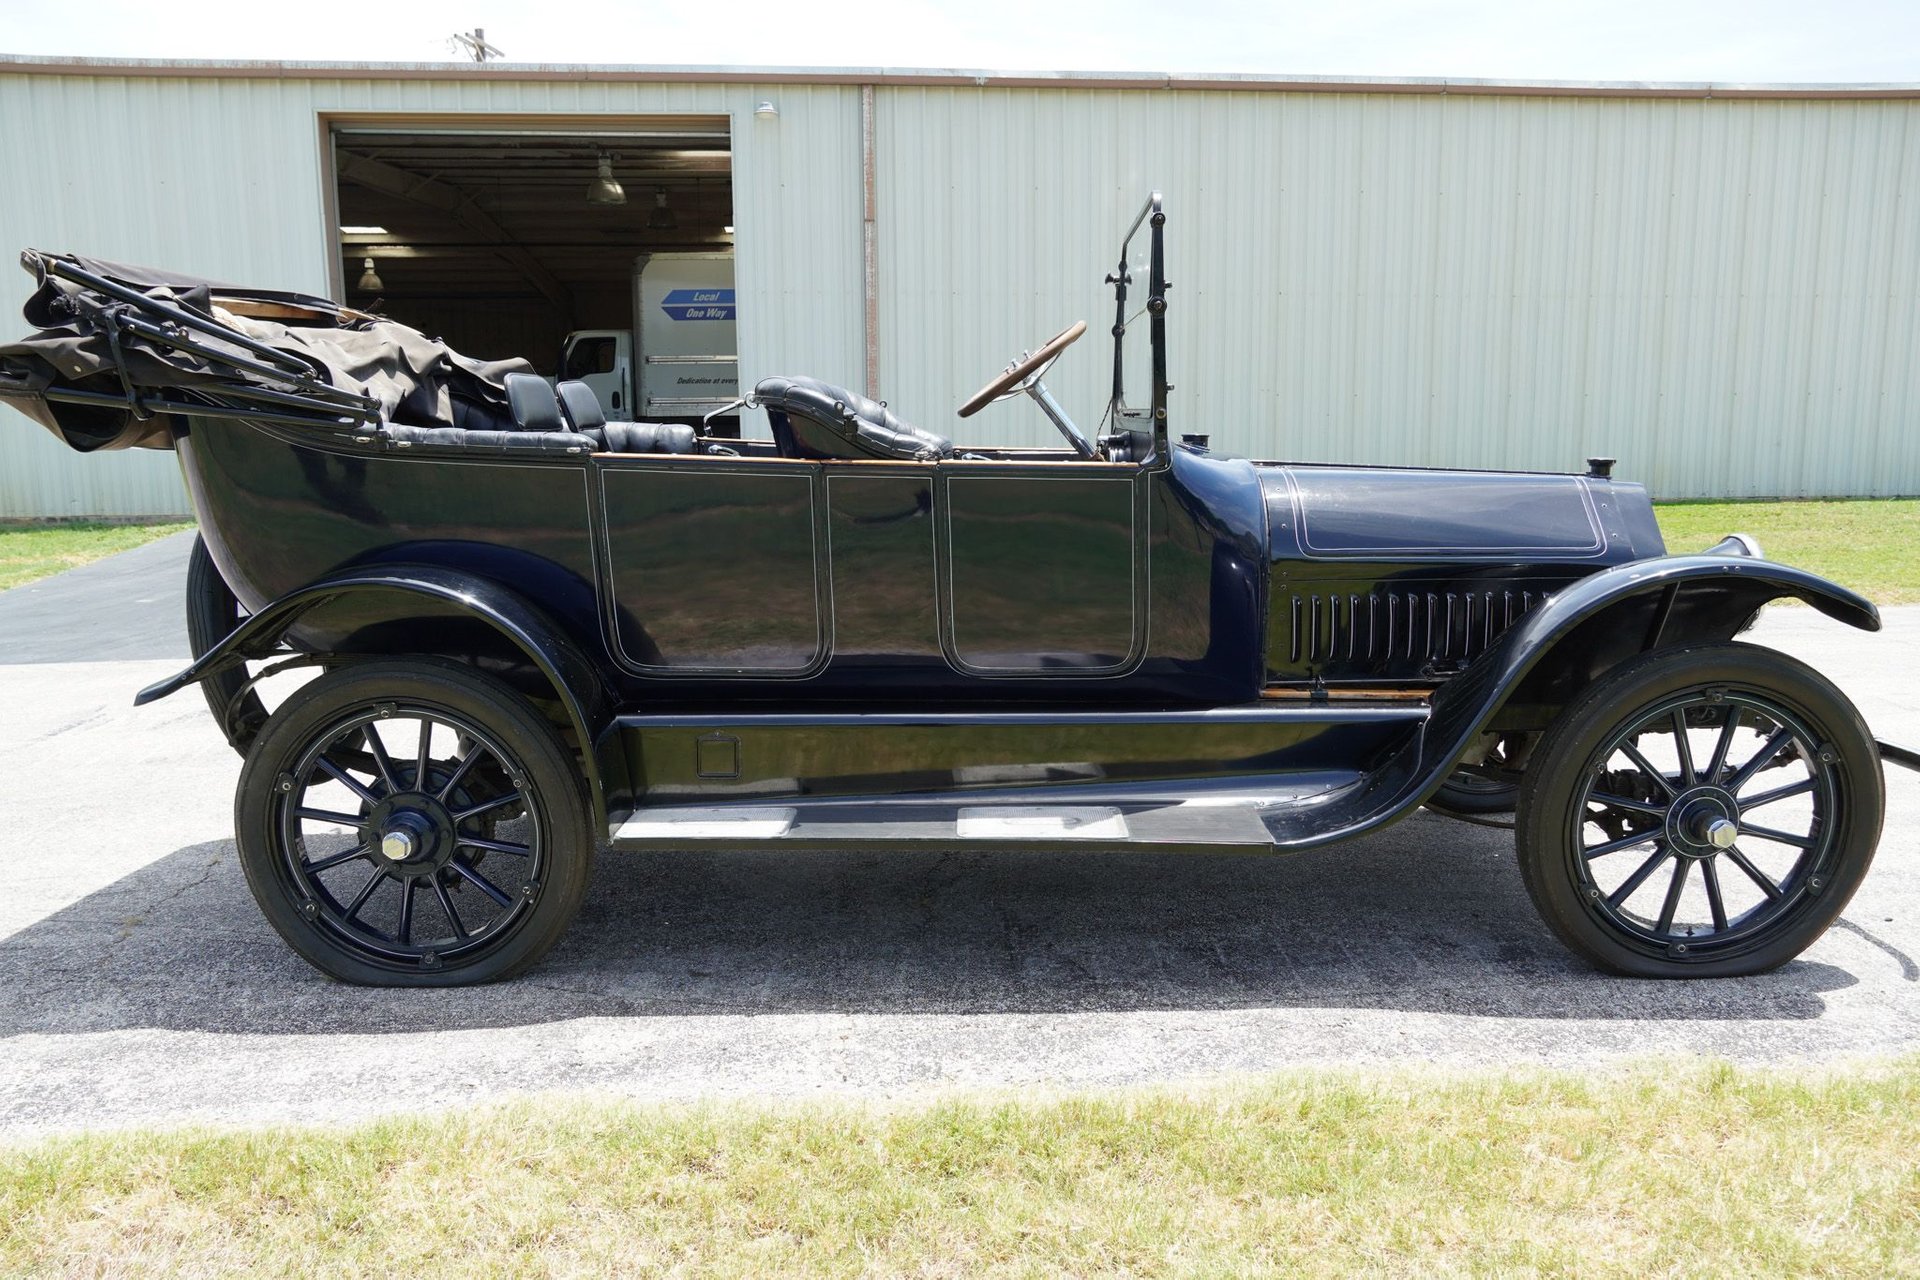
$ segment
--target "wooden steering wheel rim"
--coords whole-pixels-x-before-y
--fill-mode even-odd
[[[1056,357],[1085,333],[1087,326],[1085,321],[1077,321],[1051,339],[1026,359],[1001,374],[962,405],[957,414],[962,418],[970,417],[1023,381]]]

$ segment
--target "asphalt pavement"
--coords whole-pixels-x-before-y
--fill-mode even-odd
[[[185,663],[181,610],[186,534],[0,596],[0,1135],[150,1121],[331,1121],[551,1090],[598,1090],[644,1099],[922,1096],[957,1086],[1051,1089],[1205,1079],[1304,1064],[1596,1064],[1660,1053],[1712,1054],[1750,1063],[1839,1060],[1920,1050],[1920,774],[1890,769],[1887,826],[1877,866],[1839,925],[1798,961],[1767,977],[1717,982],[1644,982],[1600,976],[1563,951],[1537,920],[1520,885],[1509,835],[1424,814],[1351,845],[1288,857],[722,853],[603,856],[582,917],[542,966],[510,985],[427,993],[348,988],[325,981],[278,942],[249,899],[231,843],[231,797],[239,766],[193,692],[135,710],[132,692]],[[1879,733],[1920,742],[1920,608],[1888,610],[1886,631],[1863,636],[1804,609],[1771,608],[1751,638],[1808,658],[1854,694]]]

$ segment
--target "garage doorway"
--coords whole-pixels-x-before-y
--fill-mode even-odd
[[[570,334],[632,334],[633,386],[612,417],[640,417],[640,365],[645,359],[637,303],[640,266],[664,255],[699,267],[703,281],[725,271],[725,343],[732,342],[731,258],[734,242],[730,132],[726,117],[631,117],[574,128],[504,127],[495,119],[354,119],[328,122],[334,184],[333,223],[340,288],[347,304],[404,322],[477,359],[524,357],[544,376],[558,377]],[[608,354],[610,344],[577,342],[573,364]],[[652,332],[689,313],[653,307]],[[668,280],[668,262],[649,268],[655,282]],[[696,416],[701,406],[688,401],[679,417]]]

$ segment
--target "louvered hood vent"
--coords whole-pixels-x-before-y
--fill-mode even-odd
[[[1502,589],[1489,591],[1374,591],[1364,594],[1294,594],[1291,598],[1291,635],[1290,664],[1361,672],[1415,666],[1444,675],[1484,652],[1508,627],[1550,597],[1543,591]]]

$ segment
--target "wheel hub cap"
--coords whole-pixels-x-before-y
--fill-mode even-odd
[[[368,814],[363,838],[380,854],[390,873],[404,877],[424,874],[441,868],[453,855],[456,840],[453,821],[445,806],[429,795],[417,792],[400,792],[382,799]]]
[[[1666,833],[1673,850],[1681,856],[1698,859],[1710,858],[1735,844],[1740,832],[1738,803],[1730,793],[1719,787],[1705,786],[1685,792],[1674,801],[1667,818]]]

